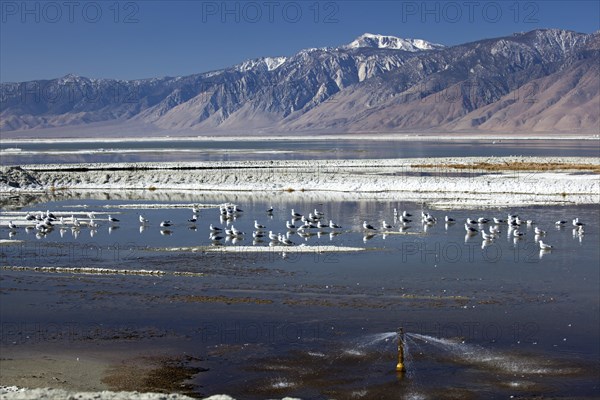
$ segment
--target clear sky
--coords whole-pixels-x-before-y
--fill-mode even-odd
[[[314,1],[259,0],[255,1],[166,1],[140,0],[134,1],[96,0],[18,1],[0,0],[0,82],[10,82],[59,77],[69,73],[90,77],[128,79],[185,75],[224,68],[248,59],[264,56],[292,55],[303,48],[337,46],[348,43],[364,32],[377,33],[407,38],[420,38],[447,46],[541,28],[561,28],[587,33],[599,30],[600,10],[599,1],[496,1],[474,0],[442,1]]]

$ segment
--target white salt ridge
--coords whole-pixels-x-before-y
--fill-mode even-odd
[[[113,275],[145,275],[158,276],[168,274],[164,271],[160,270],[147,270],[117,269],[104,268],[86,267],[38,267],[16,266],[2,266],[1,270],[22,271],[30,271],[54,273],[90,274]]]
[[[251,193],[291,191],[346,194],[351,197],[373,192],[380,199],[401,197],[406,200],[428,201],[434,208],[437,202],[445,207],[451,206],[462,207],[555,204],[595,204],[599,203],[600,182],[596,173],[547,172],[533,171],[488,172],[475,169],[458,170],[444,167],[427,168],[423,165],[472,164],[482,162],[501,164],[519,162],[544,164],[550,162],[600,164],[596,157],[446,157],[440,158],[364,160],[291,160],[171,163],[126,163],[31,165],[24,167],[42,186],[23,183],[21,187],[14,187],[4,183],[0,184],[0,192],[21,192],[47,190],[54,188],[79,191],[86,190],[129,190],[152,189],[163,190],[216,191],[238,193],[247,192]],[[435,175],[418,176],[422,173]]]
[[[108,205],[102,206],[106,208],[135,209],[165,209],[188,208],[197,207],[201,209],[208,209],[217,208],[222,204],[180,204],[182,203],[173,204],[153,203],[155,204],[143,203],[133,203],[129,204],[124,204]]]
[[[353,252],[370,250],[366,248],[325,245],[310,246],[310,245],[291,246],[275,245],[277,246],[203,246],[181,247],[154,248],[155,251],[165,251],[184,252],[188,251],[193,252],[206,252],[229,253],[309,253],[349,252]]]
[[[125,392],[102,391],[98,392],[79,392],[48,388],[40,389],[29,389],[19,388],[15,386],[0,386],[0,397],[4,400],[30,400],[34,399],[41,400],[64,400],[68,399],[87,400],[194,400],[193,398],[180,394]],[[224,394],[217,394],[205,398],[202,400],[237,400],[234,398]],[[286,397],[281,400],[302,400],[297,398]]]

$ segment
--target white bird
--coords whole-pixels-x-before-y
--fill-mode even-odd
[[[369,224],[365,221],[363,221],[363,228],[366,230],[375,230],[377,229],[373,227],[373,226]]]
[[[406,217],[410,217],[413,215],[404,210],[402,214],[402,216],[408,218]]]
[[[517,224],[520,225],[524,222],[522,221],[518,216],[514,219]]]
[[[518,229],[515,229],[513,233],[514,237],[521,237],[525,235],[522,231],[521,233]]]
[[[478,230],[477,229],[472,227],[465,223],[465,225],[464,226],[467,233],[468,234],[474,234],[478,232]]]
[[[555,225],[559,226],[562,225],[563,225],[567,223],[567,221],[561,220],[557,221],[556,220]]]
[[[430,215],[428,215],[425,219],[424,217],[422,222],[425,224],[427,224],[431,225],[437,222],[437,219]]]
[[[285,245],[289,246],[293,245],[293,242],[288,238],[283,235],[280,235],[278,238],[279,242],[280,242]]]
[[[245,233],[241,231],[236,228],[232,225],[231,230],[234,236],[243,236],[244,234]]]
[[[341,229],[341,226],[340,226],[336,224],[331,220],[329,220],[329,227],[332,229]]]
[[[266,211],[267,214],[272,214],[274,210],[274,209],[271,205]]]
[[[315,208],[314,211],[315,216],[317,216],[319,218],[323,217],[325,214],[323,212],[319,211]]]
[[[393,228],[392,225],[386,223],[385,219],[383,222],[382,220],[382,228],[388,230],[388,229],[392,229]]]
[[[168,227],[172,225],[171,221],[169,220],[164,220],[166,221],[161,221],[160,226],[163,227]]]
[[[276,241],[278,240],[278,236],[271,231],[269,231],[269,235],[268,236],[271,241]]]
[[[493,240],[496,236],[493,234],[488,234],[483,230],[481,230],[482,238],[485,240]]]
[[[296,229],[296,226],[290,221],[286,221],[286,227],[288,230],[292,230]]]
[[[472,225],[477,224],[477,221],[473,219],[469,218],[466,219],[467,223]]]
[[[529,226],[534,224],[536,223],[532,220],[527,220],[526,222]]]
[[[578,227],[586,225],[578,220],[580,219],[578,218],[574,218],[572,222],[573,226]]]
[[[534,230],[535,234],[538,235],[542,236],[546,234],[546,232],[538,227],[536,226]]]
[[[539,240],[539,243],[540,249],[545,250],[549,250],[553,248],[553,246],[545,243],[541,240]]]
[[[496,234],[500,233],[500,230],[498,226],[491,226],[490,225],[489,230],[491,234]]]
[[[193,218],[188,219],[188,222],[195,223],[196,223],[198,219],[196,215],[195,214],[191,217]]]
[[[291,216],[294,218],[301,218],[302,216],[302,215],[298,213],[292,208],[291,211]]]
[[[265,226],[258,223],[256,219],[254,222],[254,225],[255,229],[260,230],[267,228]]]
[[[477,222],[480,224],[484,224],[489,222],[489,219],[481,217],[479,218],[478,218]]]
[[[501,224],[506,222],[505,220],[496,218],[494,217],[493,219],[495,224]]]
[[[209,236],[209,237],[211,240],[211,241],[215,242],[219,241],[223,239],[221,236],[219,236],[216,234],[211,233]]]
[[[193,214],[197,214],[201,211],[200,210],[197,206],[194,205],[192,208],[192,212]]]
[[[150,221],[143,216],[144,215],[139,215],[139,222],[143,224],[145,224],[149,222]]]
[[[211,224],[210,224],[209,228],[211,232],[217,233],[222,231],[222,229],[217,227],[215,227]]]
[[[8,224],[8,228],[11,229],[15,229],[18,227],[11,221],[9,221]]]
[[[456,220],[446,215],[445,218],[445,222],[450,223],[454,223],[455,221]]]
[[[119,222],[119,219],[115,218],[110,215],[108,215],[108,218],[107,218],[109,222]]]

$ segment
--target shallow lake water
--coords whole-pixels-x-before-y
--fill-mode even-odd
[[[198,396],[225,392],[248,400],[288,395],[306,398],[424,399],[499,398],[546,395],[591,398],[598,397],[600,314],[598,289],[600,284],[600,211],[597,206],[531,207],[430,210],[425,204],[364,198],[359,200],[322,199],[302,194],[249,197],[234,202],[243,210],[235,219],[223,220],[217,207],[201,208],[196,223],[189,222],[192,204],[216,205],[233,201],[231,197],[215,194],[171,196],[168,200],[151,200],[125,193],[111,199],[90,193],[74,199],[32,200],[26,206],[3,210],[2,219],[23,220],[24,212],[48,211],[86,221],[93,210],[97,228],[61,229],[60,223],[43,236],[22,226],[11,232],[3,221],[0,238],[23,241],[1,246],[2,265],[34,267],[90,267],[163,271],[162,275],[92,274],[3,269],[1,283],[2,346],[93,347],[98,343],[145,342],[150,349],[163,343],[200,358],[200,366],[209,369],[196,375],[193,380]],[[226,253],[167,251],[179,247],[207,246],[216,248],[242,246],[269,248],[269,238],[253,243],[254,220],[275,232],[285,234],[292,209],[306,216],[316,208],[342,228],[310,229],[307,235],[289,234],[293,244],[284,251]],[[494,241],[484,242],[480,234],[466,235],[464,220],[478,217],[506,219],[508,213],[535,221],[519,229],[526,234],[517,240],[506,223],[498,224],[500,232]],[[225,229],[233,225],[245,234],[242,239],[212,241],[209,237],[209,224]],[[302,253],[296,250],[301,245],[361,247],[365,251],[336,253]],[[406,373],[396,374],[398,328],[403,326]],[[540,251],[534,232],[535,225],[547,231],[541,239],[554,247],[551,251]],[[394,217],[394,208],[413,214],[404,228]],[[576,217],[586,223],[584,235],[574,232],[570,221]],[[421,211],[432,213],[437,223],[421,224]],[[365,235],[363,220],[377,227],[373,235]],[[490,223],[472,226],[489,233]],[[457,220],[456,224],[444,224],[445,214]],[[385,232],[381,225],[383,220],[394,226]],[[569,221],[564,227],[555,227],[557,219]],[[169,227],[158,226],[163,219],[172,221]],[[121,221],[113,223],[106,221],[109,214]],[[149,220],[140,225],[140,214]]]
[[[31,142],[14,144],[0,142],[1,165],[12,165],[46,163],[132,162],[218,161],[308,159],[349,159],[439,157],[457,157],[478,156],[482,157],[519,155],[526,156],[581,156],[592,157],[600,155],[600,142],[596,140],[468,140],[404,140],[394,141],[341,139],[337,140],[275,140],[265,141],[216,141],[194,140],[123,142],[69,142],[41,143]]]

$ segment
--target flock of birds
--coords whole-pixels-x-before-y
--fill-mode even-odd
[[[343,228],[331,219],[326,219],[324,212],[315,209],[307,215],[300,214],[292,208],[290,212],[290,219],[285,221],[285,230],[277,233],[255,220],[254,229],[251,234],[254,246],[268,239],[271,246],[278,245],[293,246],[292,235],[296,234],[306,240],[312,236],[330,235],[330,239],[342,233]],[[514,238],[515,243],[526,235],[521,226],[531,227],[534,225],[535,241],[543,251],[550,251],[554,247],[543,241],[547,232],[536,225],[534,221],[521,219],[518,215],[509,214],[506,219],[467,218],[464,226],[466,233],[465,240],[478,235],[483,239],[482,248],[490,244],[500,236],[502,226],[507,226],[508,236]],[[79,219],[73,215],[66,217],[62,215],[58,217],[48,210],[45,212],[27,213],[24,218],[26,231],[35,230],[38,238],[45,236],[58,226],[62,237],[69,225],[75,238],[83,225],[89,227],[91,236],[102,220],[109,223],[109,231],[118,228],[119,220],[110,215],[98,220],[94,212],[87,212],[87,219]],[[226,226],[220,227],[209,224],[209,240],[215,245],[220,245],[224,239],[235,244],[249,235],[235,227],[233,223],[244,211],[235,204],[224,204],[219,207],[220,221]],[[383,220],[380,225],[373,225],[363,220],[362,229],[365,242],[380,233],[386,235],[397,227],[401,233],[409,230],[413,215],[405,211],[400,213],[394,208],[392,225]],[[421,220],[424,230],[438,222],[437,218],[425,211],[421,211]],[[581,239],[585,232],[585,224],[576,218],[572,220],[573,234]],[[199,219],[200,207],[192,206],[192,217],[187,221],[191,224],[190,228],[196,230],[196,224]],[[171,233],[172,220],[164,220],[159,223],[161,234],[166,235]],[[8,221],[9,237],[14,237],[19,227],[12,221]],[[139,214],[140,232],[151,222],[146,216]],[[446,215],[444,219],[447,228],[455,224],[456,220]],[[568,221],[560,220],[555,222],[556,227],[561,228],[567,225]],[[272,218],[274,210],[271,206],[265,213]]]

